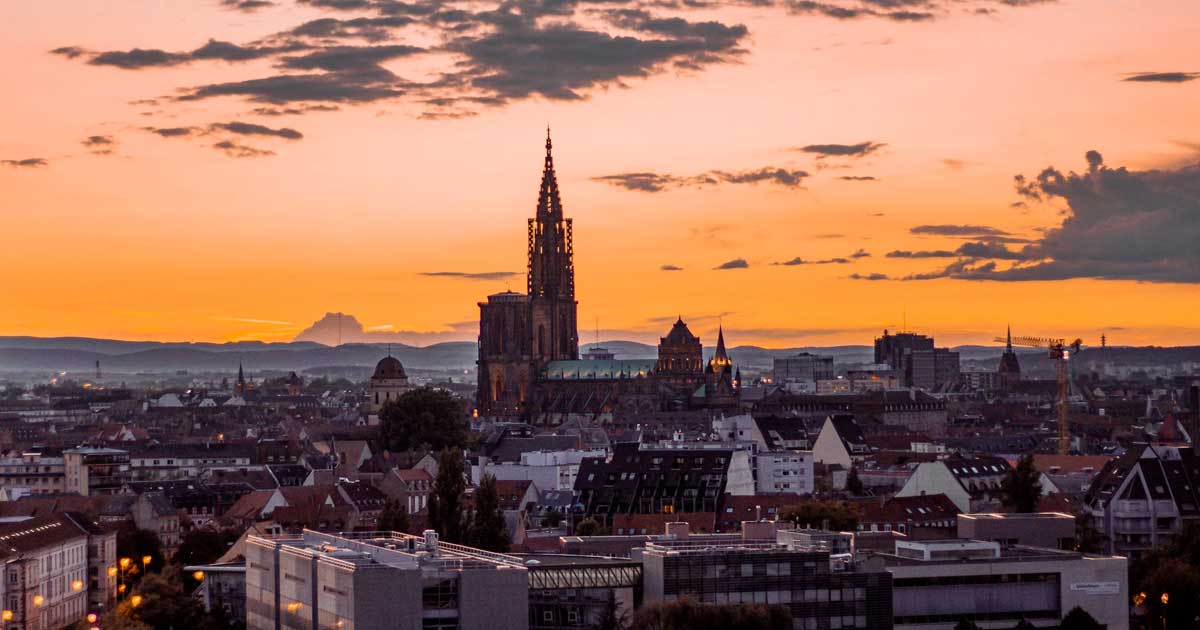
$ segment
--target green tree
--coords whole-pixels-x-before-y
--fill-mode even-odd
[[[788,521],[800,527],[821,528],[837,531],[853,531],[857,529],[858,515],[853,509],[839,502],[826,500],[810,500],[782,508],[779,515],[780,520]]]
[[[433,490],[429,495],[428,510],[429,526],[437,532],[442,540],[453,543],[462,543],[464,539],[464,523],[462,497],[466,489],[464,460],[461,451],[450,447],[441,452],[439,459],[438,473],[434,481]]]
[[[126,522],[117,530],[117,550],[118,558],[130,558],[127,569],[122,569],[122,582],[132,586],[142,579],[144,570],[152,572],[161,570],[164,565],[165,559],[158,536],[153,531],[138,528],[130,522]],[[144,565],[142,559],[147,556],[151,557],[150,565]]]
[[[411,525],[408,512],[405,506],[398,500],[388,498],[385,502],[385,505],[379,518],[377,528],[382,531],[393,531],[405,533],[411,529]]]
[[[180,565],[188,565],[205,564],[213,562],[220,558],[238,539],[239,533],[234,530],[194,529],[183,535],[179,548],[171,560]]]
[[[1042,490],[1039,471],[1035,468],[1032,454],[1025,454],[1020,457],[1015,468],[1010,469],[1001,483],[1000,490],[1002,505],[1013,512],[1022,513],[1031,513],[1037,511],[1037,506]]]
[[[474,547],[497,552],[508,552],[509,540],[503,512],[500,508],[495,476],[486,473],[482,478],[475,494],[475,503],[470,528],[470,542]]]
[[[425,448],[432,450],[466,447],[468,424],[463,407],[449,392],[426,387],[407,392],[395,399],[384,404],[380,412],[382,438],[386,448],[392,451],[407,451]]]
[[[688,597],[684,597],[674,602],[644,606],[634,617],[630,630],[725,630],[735,628],[739,630],[791,630],[792,618],[788,608],[777,605],[747,604],[702,604]]]
[[[1074,606],[1064,617],[1059,627],[1062,630],[1103,630],[1105,626],[1100,623],[1080,606]]]
[[[563,521],[565,517],[562,513],[555,509],[551,508],[544,513],[542,520],[541,527],[551,528],[558,527]]]
[[[978,626],[974,623],[965,617],[960,619],[958,623],[955,625],[954,630],[979,630]]]
[[[182,586],[182,578],[177,566],[160,573],[148,575],[139,585],[132,595],[123,600],[115,610],[118,617],[123,615],[140,622],[154,630],[177,630],[183,628],[195,630],[215,630],[220,627],[219,622],[206,613],[200,603],[189,595]],[[101,628],[111,627],[100,623]]]
[[[857,467],[852,466],[848,474],[846,484],[846,489],[851,495],[858,496],[862,495],[864,487],[858,473]]]

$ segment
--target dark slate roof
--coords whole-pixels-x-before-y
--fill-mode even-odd
[[[830,417],[833,426],[838,435],[847,445],[856,446],[867,446],[867,441],[863,432],[853,415],[845,414],[838,414]]]
[[[953,475],[961,481],[977,478],[992,477],[1005,474],[1012,468],[1006,460],[998,457],[985,457],[965,458],[957,457],[943,460],[943,462]]]
[[[521,454],[526,452],[571,450],[577,447],[579,440],[578,436],[564,435],[535,435],[528,437],[520,437],[506,434],[493,446],[487,450],[487,455],[495,462],[520,462]]]
[[[0,553],[28,553],[50,545],[57,545],[86,536],[86,532],[70,519],[61,514],[56,514],[52,516],[35,518],[23,521],[0,525]]]

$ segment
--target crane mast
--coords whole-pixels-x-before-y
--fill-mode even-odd
[[[1026,336],[1011,337],[1011,344],[1029,347],[1047,348],[1049,358],[1056,363],[1058,392],[1057,409],[1058,432],[1057,445],[1057,453],[1064,455],[1069,454],[1070,441],[1068,407],[1069,391],[1070,385],[1068,364],[1071,352],[1078,352],[1082,344],[1081,339],[1076,339],[1068,344],[1064,339]],[[1008,338],[996,337],[995,342],[1008,342]]]

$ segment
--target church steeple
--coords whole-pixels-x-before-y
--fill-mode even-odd
[[[244,394],[246,390],[246,384],[244,376],[243,366],[240,361],[239,364],[237,379],[235,383],[235,395],[239,396]]]
[[[732,366],[732,362],[727,353],[725,343],[723,336],[723,326],[719,326],[718,338],[716,350],[713,358],[710,362],[710,366],[716,368]]]
[[[528,292],[531,297],[574,298],[572,227],[570,219],[565,219],[553,161],[551,136],[547,127],[546,152],[535,217],[529,220],[528,250]]]
[[[1006,353],[1012,353],[1013,351],[1012,344],[1011,325],[1009,325],[1007,329],[1007,334]]]

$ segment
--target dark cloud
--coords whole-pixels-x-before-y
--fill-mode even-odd
[[[383,45],[379,46],[339,46],[326,48],[300,56],[282,57],[281,62],[284,67],[302,70],[323,70],[331,72],[340,72],[369,73],[388,72],[378,65],[382,62],[423,52],[422,48],[404,45]]]
[[[156,49],[144,49],[134,48],[127,51],[107,51],[94,54],[87,62],[92,65],[103,66],[112,66],[128,70],[132,70],[150,67],[168,67],[183,64],[191,60],[190,54],[182,53],[177,53]]]
[[[834,264],[847,264],[851,262],[850,259],[839,257],[817,260],[805,260],[800,257],[796,257],[786,261],[774,262],[771,265],[782,266],[819,265]]]
[[[192,51],[188,56],[193,60],[220,60],[232,62],[246,61],[268,57],[283,52],[292,51],[304,48],[305,46],[295,44],[282,47],[244,47],[230,42],[210,39],[206,44]]]
[[[1168,83],[1180,83],[1193,81],[1200,77],[1200,72],[1142,72],[1128,75],[1122,80],[1126,82],[1145,82]]]
[[[726,262],[714,267],[714,270],[721,270],[744,269],[750,266],[746,260],[742,258],[738,258]]]
[[[937,17],[932,13],[924,11],[902,10],[879,10],[905,6],[923,7],[932,4],[926,0],[915,2],[875,2],[871,0],[864,0],[860,5],[852,5],[810,0],[784,0],[783,5],[793,14],[819,15],[840,20],[849,20],[867,17],[873,17],[902,22],[913,22],[931,20]]]
[[[872,273],[866,274],[854,273],[849,275],[849,279],[873,281],[882,281],[891,279],[888,275],[881,273]]]
[[[877,178],[873,176],[841,176],[837,179],[845,181],[855,181],[859,182],[872,181],[877,181]]]
[[[221,151],[230,157],[239,158],[246,158],[267,157],[275,155],[274,151],[262,149],[235,143],[227,140],[218,142],[212,145],[214,149]]]
[[[942,224],[938,225],[920,225],[909,229],[910,233],[920,235],[955,236],[969,236],[974,237],[989,236],[1005,236],[1009,233],[990,226]]]
[[[884,257],[891,258],[954,258],[958,256],[955,252],[947,250],[927,250],[921,251],[895,250],[887,253]]]
[[[622,27],[654,37],[618,36],[572,24],[554,23],[540,26],[504,11],[494,14],[496,30],[477,36],[465,36],[452,41],[448,48],[465,56],[464,69],[452,76],[453,80],[465,87],[507,99],[521,99],[536,95],[555,100],[582,100],[589,89],[611,85],[623,85],[625,80],[645,77],[664,69],[697,70],[711,65],[734,62],[746,52],[740,45],[749,33],[744,25],[729,26],[716,22],[693,23],[682,20],[657,20],[646,14],[624,16]]]
[[[484,272],[465,272],[443,271],[433,271],[429,272],[420,272],[419,276],[434,277],[452,278],[474,280],[497,280],[506,279],[519,275],[515,272],[502,271]]]
[[[363,17],[350,19],[324,18],[308,21],[279,35],[283,37],[296,37],[326,40],[337,39],[359,39],[369,42],[377,42],[392,39],[398,30],[415,23],[415,19],[405,16],[388,16],[384,17]]]
[[[201,131],[198,127],[171,127],[167,128],[149,127],[144,127],[143,129],[165,138],[173,138],[190,136]]]
[[[816,155],[823,158],[832,157],[842,157],[857,158],[869,155],[886,146],[887,144],[869,141],[856,144],[812,144],[796,148],[797,151]]]
[[[10,159],[0,160],[0,164],[15,168],[36,168],[48,166],[48,161],[43,158],[25,158],[23,159]]]
[[[666,265],[662,265],[660,268],[661,271],[682,271],[684,268],[674,265],[668,264]]]
[[[56,48],[50,51],[51,54],[61,55],[69,59],[74,59],[88,53],[83,49],[76,46],[67,46]]]
[[[983,259],[1025,260],[1026,256],[1022,252],[1010,250],[998,242],[993,240],[987,241],[977,241],[965,243],[954,250],[921,250],[915,251],[897,250],[887,253],[885,257],[894,258],[926,259],[931,258],[960,258]]]
[[[860,248],[849,256],[853,259],[858,259],[868,257],[872,255],[864,249]]]
[[[692,176],[680,176],[649,172],[632,172],[592,177],[592,180],[623,188],[627,190],[652,193],[665,191],[670,188],[713,186],[723,184],[755,184],[762,183],[789,188],[798,188],[809,174],[805,171],[778,167],[763,167],[758,169],[742,171],[729,171],[715,170]]]
[[[273,6],[275,3],[269,0],[220,0],[223,7],[249,13],[254,12],[267,7]]]
[[[339,106],[318,104],[316,105],[304,105],[297,107],[260,107],[252,109],[252,113],[260,116],[273,117],[296,115],[301,115],[313,112],[331,112],[340,110]]]
[[[291,74],[234,82],[210,84],[189,89],[179,100],[188,101],[224,96],[241,96],[253,102],[271,103],[279,105],[296,102],[319,101],[347,103],[366,103],[399,97],[406,92],[391,82],[376,76],[366,76],[349,73],[326,73],[322,74]]]
[[[298,130],[284,127],[276,129],[257,124],[233,121],[235,122],[215,123],[211,125],[211,129],[224,131],[241,135],[248,135],[269,136],[282,138],[290,140],[298,140],[304,137]]]
[[[107,155],[113,152],[112,147],[117,143],[112,136],[104,135],[94,135],[86,138],[80,143],[87,148],[90,153],[97,155]]]

